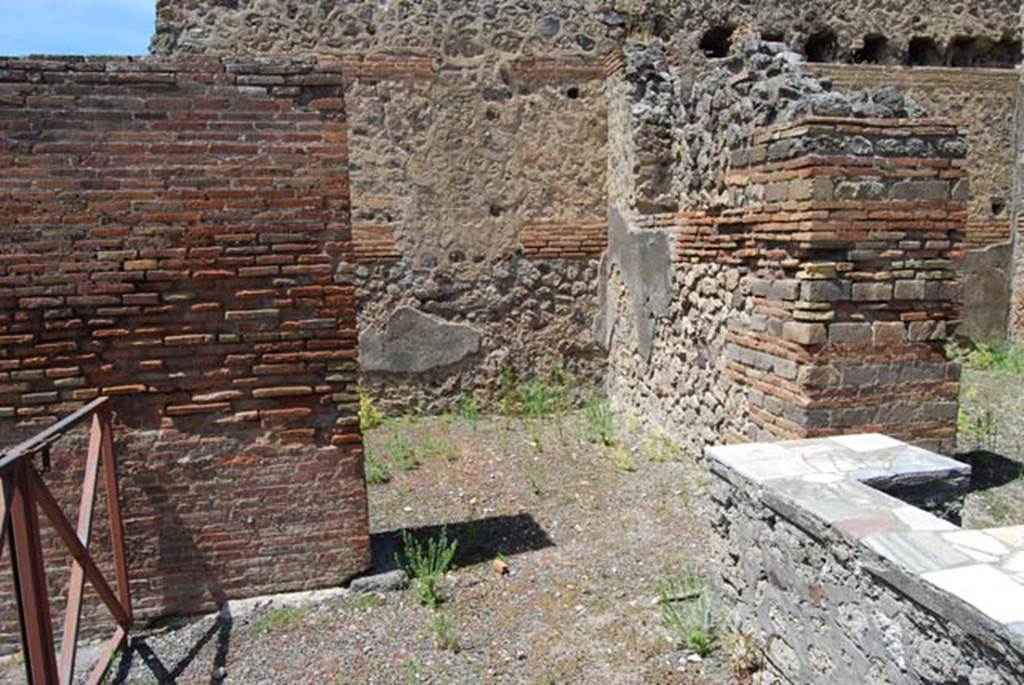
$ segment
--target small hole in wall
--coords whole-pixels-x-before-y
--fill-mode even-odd
[[[699,47],[708,58],[720,58],[728,55],[731,45],[731,39],[735,29],[730,25],[719,25],[711,28],[706,31],[701,38],[699,43]]]
[[[500,113],[496,110],[492,108],[488,108],[486,112],[486,118],[491,121],[494,121],[500,118]]]
[[[940,66],[943,62],[943,58],[940,50],[934,39],[928,37],[916,36],[911,39],[909,43],[907,58],[907,64],[914,66]]]
[[[496,204],[491,204],[489,208],[489,212],[492,217],[499,217],[503,214],[504,210],[502,207]]]
[[[566,97],[573,100],[578,99],[581,95],[580,87],[575,86],[571,86],[566,91]]]
[[[991,202],[991,209],[992,215],[996,217],[1000,216],[1004,213],[1006,209],[1006,204],[1004,200],[998,199],[993,199]]]
[[[885,36],[878,34],[869,34],[864,36],[863,41],[863,47],[856,51],[853,56],[854,61],[858,63],[875,64],[883,64],[889,61],[890,54],[889,41]]]
[[[825,29],[814,33],[809,36],[805,44],[805,54],[809,62],[828,62],[835,61],[838,54],[838,45],[835,33],[829,29]]]
[[[761,39],[766,42],[785,42],[785,36],[783,32],[766,31],[761,33]]]

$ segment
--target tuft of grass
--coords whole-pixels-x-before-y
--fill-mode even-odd
[[[530,419],[543,419],[568,411],[573,405],[572,377],[566,372],[553,372],[546,378],[534,377],[520,379],[510,372],[503,372],[500,378],[499,409],[503,414],[519,416]]]
[[[666,463],[674,460],[678,455],[678,450],[672,442],[663,436],[656,436],[645,440],[642,444],[642,449],[646,457],[650,460],[657,463]]]
[[[413,581],[413,587],[421,603],[434,609],[443,598],[440,588],[440,582],[451,567],[458,547],[458,540],[453,540],[449,542],[446,529],[442,529],[439,535],[421,543],[407,531],[402,532],[403,553],[407,562],[404,565]]]
[[[376,408],[371,397],[365,389],[359,388],[359,415],[360,429],[364,433],[381,425],[383,418],[381,413]]]
[[[676,643],[692,650],[703,657],[710,655],[719,645],[719,621],[717,601],[711,586],[699,576],[689,570],[681,574],[664,579],[658,586],[658,602],[660,606],[662,624],[671,634]]]
[[[526,474],[531,490],[535,496],[542,496],[541,479],[541,472],[537,469],[529,469]]]
[[[585,423],[585,433],[589,442],[611,446],[616,445],[615,417],[608,404],[606,399],[594,397],[587,401],[583,409],[583,416]]]
[[[459,399],[457,405],[457,413],[460,418],[475,424],[481,418],[481,412],[475,396],[471,395],[462,395]]]
[[[616,467],[620,470],[627,473],[631,473],[637,471],[635,463],[629,449],[622,445],[617,445],[612,449],[612,454]]]
[[[379,595],[366,593],[360,593],[345,598],[342,604],[344,608],[365,611],[370,611],[383,605],[383,601]]]
[[[957,419],[957,428],[959,434],[971,440],[974,445],[974,449],[995,452],[998,440],[998,432],[997,423],[991,408],[979,409],[972,409],[961,407],[958,412]]]
[[[460,641],[457,626],[454,620],[450,617],[445,615],[442,611],[437,610],[432,613],[432,628],[435,646],[438,649],[457,653],[460,649]]]
[[[445,437],[436,439],[428,439],[421,442],[419,452],[425,460],[435,457],[443,457],[449,461],[457,461],[459,456],[454,444],[450,438]]]
[[[946,348],[947,354],[950,358],[959,360],[966,366],[971,369],[990,372],[1002,375],[1024,375],[1024,346],[1016,345],[1007,345],[1003,343],[978,343],[971,347],[964,346],[953,340],[948,343]]]
[[[308,613],[308,609],[297,607],[289,607],[287,606],[269,610],[254,621],[251,626],[250,630],[257,635],[269,635],[298,622]]]
[[[373,452],[367,451],[364,458],[364,471],[366,482],[371,485],[378,485],[386,483],[390,481],[392,476],[390,469],[385,461],[380,458]]]
[[[384,448],[396,468],[401,471],[412,471],[419,467],[420,461],[416,453],[415,447],[411,440],[406,436],[394,430]]]

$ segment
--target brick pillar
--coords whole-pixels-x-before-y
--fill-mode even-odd
[[[754,306],[750,322],[731,331],[729,351],[732,380],[748,388],[751,421],[765,437],[794,438],[851,432],[879,431],[935,449],[952,450],[955,441],[959,366],[944,355],[945,335],[959,315],[958,288],[950,261],[957,256],[966,218],[965,133],[956,122],[929,120],[855,120],[817,118],[760,131],[749,149],[735,153],[731,179],[736,207],[716,219],[718,235],[733,236],[736,244],[730,255],[747,261]]]

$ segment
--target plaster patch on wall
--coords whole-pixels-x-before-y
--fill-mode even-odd
[[[600,308],[595,329],[599,343],[607,347],[612,335],[616,308],[614,300],[608,297],[608,290],[605,285],[612,262],[618,266],[629,295],[635,317],[635,325],[640,353],[646,361],[651,357],[658,319],[667,312],[672,296],[672,263],[668,236],[661,231],[631,231],[626,219],[616,207],[609,211],[609,249],[607,258],[602,261]]]
[[[454,365],[478,353],[481,346],[481,333],[469,325],[450,323],[410,307],[399,307],[382,328],[370,329],[361,334],[359,340],[361,365],[365,371],[405,374],[418,374]]]

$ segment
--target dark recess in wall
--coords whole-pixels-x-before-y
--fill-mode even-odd
[[[829,62],[838,61],[839,53],[836,35],[831,29],[824,29],[815,32],[809,36],[805,44],[805,54],[809,62]]]
[[[727,56],[731,46],[731,39],[735,29],[732,25],[716,25],[707,30],[700,39],[699,47],[708,58],[718,58]]]

